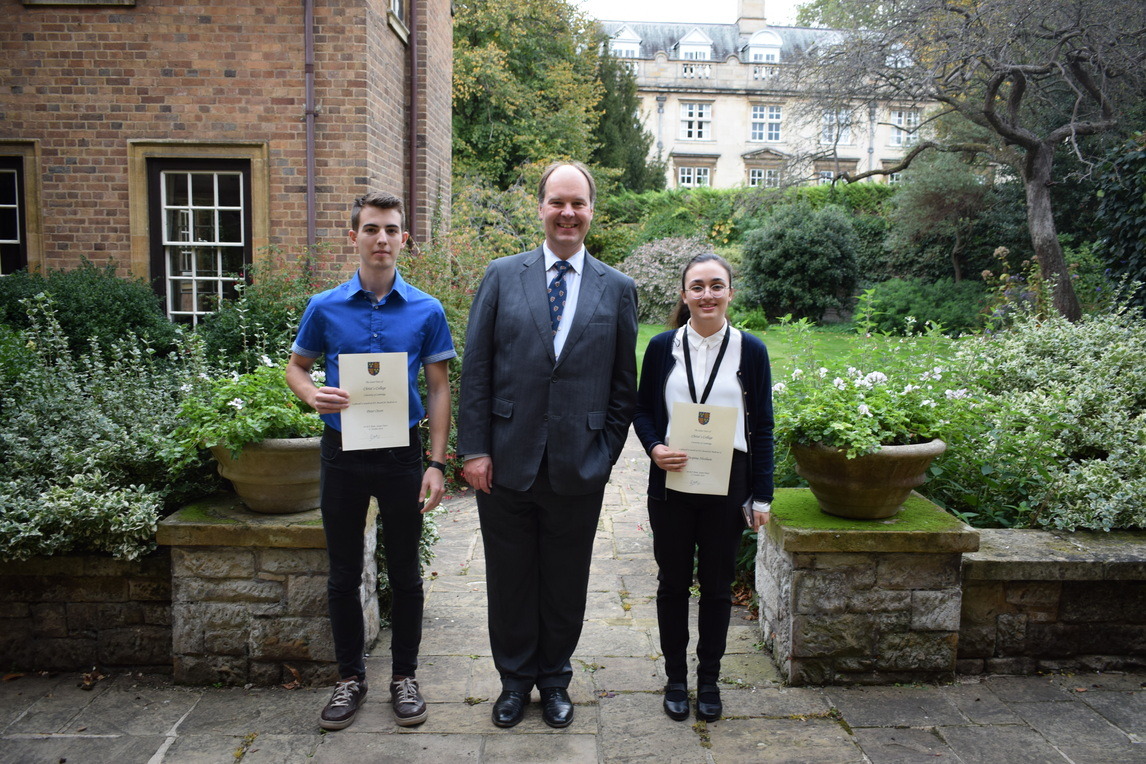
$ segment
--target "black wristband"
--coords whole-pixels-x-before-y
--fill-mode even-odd
[[[427,463],[427,468],[436,468],[445,473],[446,469],[446,465],[444,463],[437,461],[432,461],[432,460]]]

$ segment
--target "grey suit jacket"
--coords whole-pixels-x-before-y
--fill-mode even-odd
[[[636,372],[637,298],[633,279],[586,255],[575,315],[560,358],[555,358],[546,292],[547,285],[543,249],[538,249],[495,260],[489,265],[471,308],[464,352],[459,404],[457,452],[462,455],[483,453],[491,455],[493,483],[518,491],[529,489],[538,473],[543,453],[548,449],[550,481],[555,492],[565,495],[582,495],[602,489],[623,446],[635,410]]]

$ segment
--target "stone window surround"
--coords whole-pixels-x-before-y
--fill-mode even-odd
[[[25,252],[28,270],[44,272],[45,267],[43,245],[41,207],[41,169],[40,142],[35,140],[0,140],[0,155],[23,158],[23,178],[24,186],[21,200],[24,206],[25,224]]]

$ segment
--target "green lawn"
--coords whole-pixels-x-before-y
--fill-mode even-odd
[[[807,339],[797,334],[777,329],[773,331],[751,332],[765,343],[768,348],[774,376],[791,373],[792,358],[802,349],[794,343]],[[822,353],[828,357],[846,356],[854,352],[857,335],[852,331],[834,327],[812,329],[812,334]],[[665,330],[665,326],[641,324],[639,328],[637,347],[638,370],[641,366],[646,346],[653,336]]]

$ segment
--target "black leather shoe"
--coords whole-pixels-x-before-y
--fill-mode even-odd
[[[499,696],[493,707],[492,714],[492,721],[497,727],[508,728],[516,725],[523,719],[525,706],[529,703],[529,693],[510,690],[504,690]]]
[[[690,715],[689,702],[686,683],[667,683],[664,689],[664,698],[663,705],[665,713],[672,719],[678,721],[684,720]]]
[[[574,707],[566,689],[560,687],[540,688],[543,717],[546,724],[554,728],[563,728],[569,726],[573,719],[574,713]]]
[[[723,709],[719,689],[716,685],[699,685],[697,691],[696,714],[697,719],[704,721],[716,721],[722,717]]]

